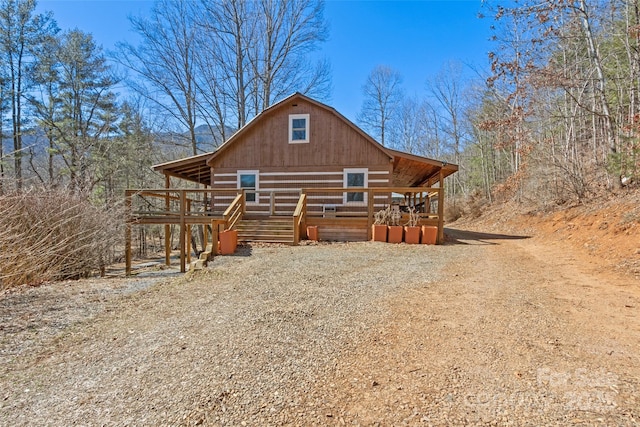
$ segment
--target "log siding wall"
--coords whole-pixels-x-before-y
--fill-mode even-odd
[[[344,168],[331,171],[324,170],[316,171],[283,171],[279,172],[269,171],[265,172],[259,171],[258,178],[257,203],[247,203],[247,213],[271,213],[271,193],[274,193],[276,213],[290,215],[293,211],[299,198],[301,190],[305,188],[339,188],[344,186]],[[362,206],[352,203],[345,205],[342,194],[315,194],[309,195],[307,206],[309,212],[322,212],[323,205],[335,205],[338,209],[342,207],[347,208],[351,211],[359,211],[366,212],[366,202]],[[228,170],[214,172],[212,190],[226,190],[238,188],[237,172],[232,171]],[[391,174],[390,170],[368,170],[368,187],[386,187],[390,185]],[[213,204],[215,212],[223,211],[234,198],[231,194],[215,194]],[[388,197],[376,195],[376,205],[382,208],[388,203]]]

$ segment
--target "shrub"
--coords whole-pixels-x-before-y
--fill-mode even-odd
[[[23,284],[39,284],[46,281],[72,279],[87,277],[93,272],[101,271],[111,260],[110,252],[121,239],[120,229],[123,223],[119,207],[100,209],[93,205],[85,198],[58,190],[31,190],[23,193],[0,196],[0,290]]]
[[[444,218],[445,222],[449,223],[454,222],[459,219],[463,216],[464,212],[463,208],[459,202],[452,202],[446,205],[445,204]]]

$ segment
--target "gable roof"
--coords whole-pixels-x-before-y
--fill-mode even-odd
[[[297,99],[302,100],[327,111],[337,116],[346,124],[372,144],[373,144],[383,152],[388,155],[390,160],[394,157],[386,152],[385,148],[357,126],[332,107],[308,97],[298,92],[297,92],[272,105],[253,118],[234,134],[214,152],[209,161],[210,162],[221,155],[227,149],[243,136],[247,132],[258,124],[273,112],[283,106]]]
[[[310,103],[339,117],[342,121],[392,160],[393,164],[392,186],[403,187],[430,186],[438,181],[441,169],[445,178],[458,170],[458,166],[444,162],[384,147],[360,128],[332,107],[319,102],[300,93],[297,92],[272,105],[257,115],[236,132],[215,151],[153,166],[153,169],[167,175],[207,185],[211,185],[211,164],[231,146],[241,140],[242,136],[280,107],[297,99]]]

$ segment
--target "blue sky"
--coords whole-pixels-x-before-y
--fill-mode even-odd
[[[403,87],[407,94],[425,96],[425,81],[436,74],[447,61],[457,61],[482,69],[488,68],[487,52],[491,49],[489,38],[489,20],[476,18],[481,7],[480,0],[465,0],[367,1],[326,0],[325,16],[330,26],[329,39],[322,47],[320,54],[329,59],[332,69],[333,91],[330,104],[348,118],[354,121],[362,102],[361,88],[371,70],[377,65],[387,65],[399,71],[403,77]],[[152,2],[140,0],[40,0],[38,7],[40,11],[51,10],[61,30],[76,28],[93,34],[97,42],[106,50],[112,49],[116,42],[124,40],[135,43],[135,35],[130,32],[128,16],[144,14],[151,8]]]

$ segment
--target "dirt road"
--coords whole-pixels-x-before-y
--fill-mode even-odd
[[[598,264],[573,254],[567,247],[534,239],[449,230],[456,243],[475,246],[462,257],[454,257],[446,267],[446,279],[392,297],[389,302],[391,314],[357,351],[339,362],[332,378],[332,402],[340,419],[365,425],[542,425],[640,425],[640,283],[635,279],[600,271]]]
[[[70,321],[47,328],[35,323],[47,306],[41,292],[52,293],[54,288],[14,292],[0,297],[1,340],[0,351],[0,425],[548,425],[640,425],[640,284],[637,279],[602,271],[598,262],[575,255],[569,247],[523,236],[487,234],[449,229],[450,243],[436,247],[394,246],[374,243],[254,248],[240,256],[217,259],[210,270],[191,281],[179,280],[130,293],[100,293],[95,282],[84,292],[95,296],[57,308]],[[41,308],[30,308],[29,301],[37,301]]]

